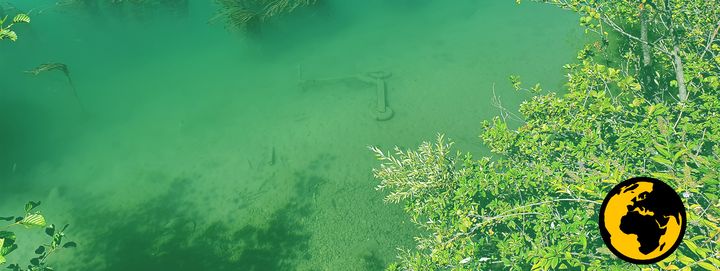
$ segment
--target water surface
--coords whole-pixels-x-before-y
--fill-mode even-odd
[[[379,270],[394,259],[397,247],[414,248],[413,236],[419,234],[399,205],[383,205],[383,193],[375,191],[371,168],[377,165],[367,145],[413,147],[441,132],[456,141],[460,149],[478,154],[486,153],[478,138],[481,121],[497,115],[498,109],[492,106],[493,89],[511,111],[529,95],[513,91],[508,81],[509,75],[518,74],[528,83],[540,82],[549,89],[560,89],[564,74],[561,65],[573,60],[580,35],[575,16],[552,7],[531,3],[516,6],[513,1],[333,1],[271,23],[254,39],[225,30],[221,24],[207,24],[217,8],[209,1],[191,1],[187,16],[169,16],[160,12],[141,18],[54,8],[52,1],[13,1],[22,10],[36,9],[30,25],[18,27],[19,41],[0,43],[0,182],[0,215],[16,213],[27,200],[40,200],[50,222],[72,224],[67,233],[80,247],[53,256],[58,270]],[[305,80],[347,77],[372,71],[389,72],[387,102],[396,114],[388,122],[372,119],[377,97],[372,85],[348,82],[298,87]],[[22,72],[45,62],[61,62],[68,65],[85,110],[81,110],[62,73],[46,73],[34,77]],[[14,254],[10,260],[29,255],[31,248]]]

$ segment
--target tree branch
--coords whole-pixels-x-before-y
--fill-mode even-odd
[[[700,58],[703,58],[704,56],[709,50],[717,35],[719,30],[720,30],[720,20],[719,20],[716,25],[716,27],[713,32],[708,41],[707,45],[706,45],[704,50],[701,55]]]

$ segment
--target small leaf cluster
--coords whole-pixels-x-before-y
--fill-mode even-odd
[[[31,258],[28,265],[25,267],[17,263],[9,264],[6,268],[15,271],[50,271],[55,269],[47,265],[47,260],[49,256],[64,248],[73,248],[78,245],[74,242],[67,242],[63,240],[65,236],[64,232],[69,225],[65,225],[59,228],[52,224],[48,225],[43,215],[34,210],[39,206],[41,202],[30,201],[25,206],[24,211],[24,215],[20,216],[0,217],[0,220],[15,221],[1,228],[0,229],[0,265],[5,264],[7,261],[5,257],[12,252],[18,249],[16,233],[7,229],[16,226],[22,226],[27,229],[38,228],[44,228],[44,232],[51,239],[48,243],[39,245],[34,251],[36,257]]]
[[[16,24],[21,23],[30,23],[30,18],[27,14],[21,13],[13,17],[9,24],[4,25],[8,18],[7,16],[0,20],[0,40],[8,39],[14,42],[18,37],[17,33],[11,28]]]

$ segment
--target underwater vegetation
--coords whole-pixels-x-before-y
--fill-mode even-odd
[[[84,107],[77,92],[77,90],[70,75],[69,69],[66,64],[60,63],[44,63],[33,69],[25,72],[36,76],[42,73],[51,71],[55,70],[63,73],[67,79],[70,87],[71,87],[73,95],[75,99],[84,112]]]
[[[380,182],[378,189],[387,191],[386,202],[402,203],[415,224],[427,233],[416,237],[417,248],[401,250],[398,262],[391,265],[388,270],[637,270],[641,268],[616,258],[604,245],[597,226],[599,208],[606,192],[621,181],[638,176],[649,176],[663,180],[681,194],[687,210],[688,224],[683,243],[673,255],[642,270],[720,270],[720,108],[720,41],[718,37],[720,5],[715,1],[614,1],[543,1],[580,14],[580,24],[599,41],[587,45],[578,53],[577,62],[565,65],[567,76],[564,93],[546,92],[538,85],[526,89],[518,76],[511,76],[512,89],[538,94],[520,105],[519,113],[511,112],[496,102],[500,115],[483,123],[484,132],[479,136],[494,155],[480,158],[453,149],[453,142],[440,135],[435,142],[425,142],[416,150],[370,148],[382,163],[373,173]]]
[[[210,23],[220,21],[224,22],[227,28],[242,32],[259,33],[262,23],[281,16],[287,15],[300,8],[317,5],[320,0],[215,0],[220,7],[216,15],[210,19]]]
[[[294,173],[295,183],[288,201],[272,212],[259,224],[244,223],[249,218],[232,216],[239,210],[252,207],[246,205],[246,195],[239,194],[236,202],[228,203],[224,207],[228,217],[217,220],[203,220],[202,206],[198,206],[186,197],[193,194],[192,184],[203,180],[201,175],[185,175],[173,178],[171,188],[152,199],[141,203],[137,208],[119,210],[112,208],[91,208],[79,205],[79,210],[96,219],[88,221],[90,230],[103,229],[103,233],[95,240],[89,240],[78,257],[85,262],[93,262],[96,270],[120,271],[131,270],[146,271],[159,270],[297,270],[297,264],[310,258],[308,248],[312,232],[307,229],[302,219],[316,212],[312,204],[312,195],[327,181],[307,171]]]

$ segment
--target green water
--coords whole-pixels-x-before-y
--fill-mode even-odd
[[[441,132],[455,140],[460,149],[478,154],[486,153],[478,138],[481,122],[499,113],[492,105],[493,89],[511,111],[530,95],[513,91],[506,78],[516,73],[529,83],[539,82],[549,89],[559,89],[564,75],[561,65],[573,60],[581,35],[574,15],[533,2],[517,6],[512,0],[403,1],[379,0],[365,1],[335,0],[268,23],[259,36],[252,39],[207,22],[217,8],[209,1],[191,1],[187,16],[167,16],[159,12],[143,19],[54,8],[52,1],[15,1],[20,10],[36,9],[31,25],[18,26],[18,42],[0,41],[0,216],[18,213],[26,200],[42,200],[41,209],[51,222],[72,224],[66,234],[80,246],[52,256],[55,270],[379,270],[394,259],[397,247],[414,248],[412,236],[419,234],[399,205],[385,204],[370,170],[377,165],[367,145],[413,147]],[[373,119],[377,99],[374,86],[356,81],[343,80],[301,88],[299,82],[316,79],[345,77],[372,71],[391,72],[387,80],[387,104],[396,114],[387,122]],[[67,63],[85,111],[80,108],[62,72],[49,72],[34,76],[22,72],[47,62]],[[8,259],[27,259],[34,248],[23,246]]]

